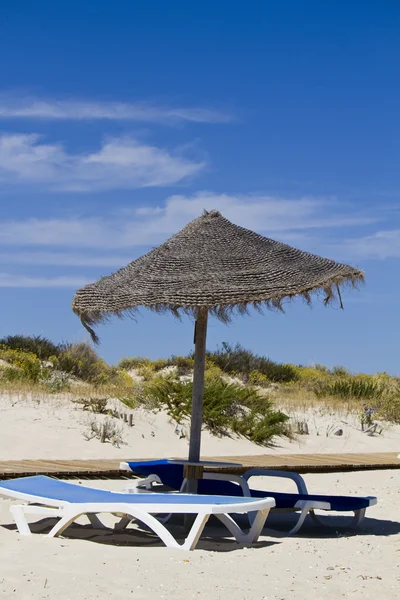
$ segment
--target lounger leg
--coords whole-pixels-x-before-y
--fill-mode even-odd
[[[24,507],[21,505],[13,505],[9,508],[11,513],[17,526],[18,530],[21,535],[27,536],[31,535],[31,531],[27,522],[24,511]]]
[[[366,508],[365,508],[355,511],[354,512],[354,519],[352,523],[353,528],[354,527],[358,527],[361,523],[363,520],[365,516]]]
[[[300,514],[296,524],[293,528],[286,533],[287,537],[293,535],[299,531],[303,524],[308,514],[310,514],[316,519],[313,511],[314,503],[309,501],[301,501],[296,504],[296,508],[300,509]],[[253,514],[255,513],[249,513],[249,519]]]
[[[245,543],[251,543],[257,541],[264,527],[267,518],[269,514],[270,509],[265,509],[267,510],[262,510],[258,511],[256,518],[255,518],[247,535],[247,539]]]
[[[88,514],[87,515],[88,519],[90,522],[93,528],[100,529],[106,529],[106,527],[105,526],[97,516],[96,514],[90,513]]]
[[[308,514],[312,514],[315,520],[317,520],[317,518],[313,513],[312,509],[305,505],[301,510],[298,520],[296,524],[286,535],[289,536],[297,533],[302,526]],[[249,523],[253,526],[255,519],[255,514],[255,512],[248,513]]]
[[[180,547],[173,537],[157,519],[151,515],[144,513],[137,514],[136,513],[122,518],[118,525],[123,529],[134,519],[138,519],[150,527],[162,540],[166,546],[172,545],[171,540],[179,547]],[[65,514],[49,533],[49,537],[55,537],[62,534],[63,531],[80,516],[85,513],[80,512],[76,513],[70,511],[66,514]],[[89,519],[94,518],[94,523],[100,523],[100,527],[104,527],[100,520],[92,513],[86,513]],[[163,529],[158,529],[155,525],[156,523]]]
[[[141,521],[154,531],[167,546],[180,548],[181,547],[163,525],[154,517],[150,514],[135,510],[133,513],[127,514],[126,518],[130,520],[137,519]],[[55,537],[61,535],[66,528],[74,522],[77,518],[83,514],[87,514],[89,513],[82,512],[68,511],[60,520],[51,530],[48,535],[50,537]]]
[[[139,520],[150,528],[164,543],[168,547],[186,550],[191,550],[195,547],[206,524],[209,518],[209,514],[203,515],[197,515],[193,525],[185,541],[181,546],[172,535],[160,521],[152,515],[138,510],[127,513],[126,520]],[[86,513],[68,511],[52,529],[47,536],[51,537],[55,537],[59,535],[73,522],[80,516]]]
[[[159,522],[163,524],[165,524],[171,519],[172,515],[172,512],[164,517],[158,517]]]
[[[85,513],[81,512],[77,514],[69,510],[58,522],[50,531],[48,534],[48,537],[56,537],[62,534],[64,530],[76,520],[80,516]]]
[[[319,506],[313,501],[302,501],[297,502],[295,508],[300,509],[300,515],[296,524],[288,533],[289,536],[294,534],[298,532],[302,526],[308,514],[310,514],[314,520],[318,520],[314,512],[314,508],[326,509],[327,507],[321,502]]]
[[[185,540],[185,541],[180,547],[184,550],[193,550],[197,544],[200,537],[209,518],[209,515],[204,515],[198,514],[190,530],[188,535]]]
[[[298,520],[296,524],[286,535],[289,536],[294,534],[297,533],[302,526],[308,514],[313,514],[313,512],[310,508],[306,507],[305,507],[301,509],[301,511]],[[250,524],[254,525],[254,513],[249,513],[249,518]],[[317,518],[314,514],[314,518],[317,519]]]
[[[40,516],[49,517],[59,517],[60,513],[59,509],[51,507],[24,504],[22,505],[13,505],[10,507],[10,511],[16,523],[18,529],[21,535],[31,535],[31,531],[26,519],[26,515],[29,514]]]
[[[248,532],[244,533],[242,529],[238,525],[231,516],[227,514],[215,515],[227,528],[234,537],[238,543],[246,544],[256,542],[264,527],[270,508],[258,511],[252,521],[251,526]]]
[[[93,528],[102,529],[106,528],[104,525],[95,513],[84,513],[77,514],[72,511],[68,511],[66,515],[64,510],[63,512],[63,516],[60,520],[51,530],[48,535],[50,537],[55,537],[59,535],[73,522],[80,516],[83,514],[85,514],[90,522]]]
[[[356,528],[360,525],[363,520],[365,516],[366,508],[365,508],[354,511],[354,517],[351,523],[351,527]],[[313,510],[311,512],[310,510],[310,515],[315,523],[318,525],[326,525],[326,522],[321,520],[318,515],[317,516]]]
[[[132,519],[131,517],[122,517],[114,526],[114,530],[119,531],[121,531],[125,529],[131,523]]]
[[[172,535],[158,519],[151,514],[136,510],[130,513],[132,519],[139,520],[150,528],[164,543],[168,547],[186,550],[192,550],[196,545],[205,525],[209,518],[209,515],[197,515],[193,525],[185,541],[181,546]]]
[[[308,514],[313,512],[309,507],[305,506],[301,511],[299,518],[295,526],[288,532],[287,536],[293,535],[299,531],[303,524]]]

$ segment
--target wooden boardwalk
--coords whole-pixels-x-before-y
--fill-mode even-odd
[[[271,454],[248,456],[202,457],[206,460],[214,460],[241,463],[243,467],[217,469],[222,472],[240,473],[252,468],[278,469],[295,471],[301,473],[308,473],[313,472],[320,473],[368,470],[400,469],[400,460],[397,453],[334,454]],[[125,459],[99,459],[97,460],[26,460],[0,461],[0,479],[6,479],[37,474],[42,474],[60,477],[99,478],[114,478],[129,477],[128,473],[119,471],[119,463]]]

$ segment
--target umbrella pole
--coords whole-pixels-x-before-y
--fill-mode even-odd
[[[204,385],[205,360],[206,348],[206,340],[208,316],[208,309],[204,307],[198,309],[195,330],[195,350],[193,380],[192,409],[190,434],[189,457],[189,461],[194,462],[198,462],[200,458],[201,436],[203,413]],[[195,493],[197,490],[197,479],[190,479],[188,482],[188,491]]]
[[[208,316],[208,308],[202,307],[197,310],[197,316],[195,325],[194,340],[195,348],[193,378],[192,407],[190,436],[189,449],[189,461],[194,462],[198,462],[200,458],[201,434],[203,411],[204,387],[205,358],[206,350],[206,339]],[[198,482],[195,476],[196,469],[189,469],[193,473],[193,477],[187,476],[187,486],[184,492],[191,493],[197,493]],[[184,517],[184,530],[189,533],[194,521],[194,516],[187,513]]]

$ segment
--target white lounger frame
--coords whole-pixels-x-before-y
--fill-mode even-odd
[[[236,483],[241,487],[244,497],[251,497],[250,488],[248,482],[250,478],[254,476],[277,477],[287,478],[293,480],[296,485],[299,494],[308,494],[307,486],[303,478],[297,473],[287,471],[256,469],[250,469],[242,475],[226,474],[207,472],[203,474],[203,479],[214,480],[221,480]],[[284,513],[291,512],[301,512],[295,526],[286,534],[290,536],[298,532],[304,523],[307,516],[310,515],[314,522],[319,525],[322,524],[320,518],[315,514],[315,510],[331,510],[331,503],[327,502],[312,500],[299,500],[293,508],[283,509],[276,508],[272,511]],[[149,475],[147,478],[134,481],[126,488],[126,492],[137,493],[152,491],[154,483],[162,484],[160,478],[156,475]],[[366,508],[354,511],[354,518],[350,526],[354,528],[359,526],[365,517]],[[130,470],[128,463],[121,463],[120,468],[124,470]],[[377,504],[376,498],[369,497],[370,502],[370,506]],[[185,478],[180,491],[183,492],[186,487],[187,481]],[[254,513],[249,512],[248,516],[251,524],[254,517]],[[171,516],[169,515],[165,520]]]
[[[303,524],[308,514],[309,514],[315,523],[319,525],[327,523],[321,521],[320,517],[315,514],[315,510],[319,510],[332,511],[330,501],[304,500],[299,500],[293,509],[275,509],[277,512],[300,511],[299,519],[296,524],[287,534],[290,535],[297,533]],[[306,484],[303,478],[297,473],[286,471],[258,469],[251,469],[243,475],[243,479],[248,483],[249,479],[254,476],[264,476],[288,478],[294,481],[297,487],[298,493],[304,495],[309,494]],[[353,511],[354,517],[349,527],[355,528],[359,526],[365,517],[366,507]],[[369,501],[369,506],[376,505],[377,501],[376,497],[368,497]]]
[[[258,539],[270,510],[276,504],[272,498],[262,499],[245,503],[231,503],[223,505],[211,505],[188,503],[184,501],[184,493],[180,504],[169,504],[161,502],[156,503],[152,502],[139,504],[115,502],[103,503],[77,503],[47,499],[47,498],[9,490],[0,489],[0,494],[6,497],[23,500],[26,504],[11,505],[10,510],[21,535],[31,535],[31,531],[26,518],[27,514],[45,517],[59,517],[60,519],[48,534],[49,538],[61,535],[66,528],[82,515],[86,515],[94,527],[104,527],[96,515],[102,513],[108,513],[122,518],[116,528],[122,529],[134,520],[142,522],[156,534],[164,543],[168,547],[193,551],[210,516],[214,515],[224,524],[237,541],[242,544],[252,544]],[[177,514],[196,514],[194,522],[183,544],[179,544],[160,520],[153,515],[167,512]],[[246,513],[250,511],[256,511],[254,519],[248,532],[242,530],[229,514]]]

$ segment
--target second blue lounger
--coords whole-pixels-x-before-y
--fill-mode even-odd
[[[319,521],[314,511],[317,509],[326,511],[353,512],[355,517],[352,525],[358,527],[365,515],[366,508],[377,503],[377,498],[370,496],[353,496],[323,495],[310,494],[302,477],[296,473],[274,470],[253,469],[246,472],[243,476],[214,473],[204,473],[204,478],[198,482],[198,494],[216,494],[256,498],[271,497],[275,500],[276,509],[283,511],[299,511],[300,515],[296,525],[287,533],[294,534],[301,528],[308,514],[316,521]],[[174,490],[184,490],[185,483],[182,464],[169,459],[164,459],[156,461],[146,461],[121,463],[121,469],[128,470],[143,476],[150,485],[154,476],[165,485]],[[248,484],[249,479],[255,476],[291,478],[297,486],[297,493],[284,493],[264,490],[251,489]]]

